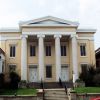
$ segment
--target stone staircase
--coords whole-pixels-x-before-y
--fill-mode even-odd
[[[44,90],[45,92],[45,100],[68,100],[68,97],[65,91],[65,89],[46,89]]]

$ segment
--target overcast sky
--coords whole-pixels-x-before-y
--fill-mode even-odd
[[[80,24],[80,28],[96,28],[97,30],[96,34],[95,35],[95,48],[96,50],[99,46],[100,48],[100,0],[0,0],[0,28],[5,27],[18,27],[19,20],[20,21],[24,21],[28,20],[45,16],[49,15],[61,18],[68,20],[74,21],[78,21]]]

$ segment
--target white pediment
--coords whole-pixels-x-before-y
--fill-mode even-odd
[[[78,24],[77,22],[73,22],[62,19],[55,17],[50,16],[46,16],[46,17],[39,18],[37,19],[24,22],[22,22],[21,21],[20,26],[76,26],[77,28]]]
[[[29,23],[29,25],[36,24],[63,24],[69,25],[71,24],[66,23],[53,20],[49,19],[47,20],[46,20],[38,22],[33,22]]]

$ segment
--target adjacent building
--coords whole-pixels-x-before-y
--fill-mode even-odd
[[[32,82],[37,82],[41,81],[41,79],[45,81],[46,82],[58,82],[60,77],[62,81],[66,81],[73,80],[74,83],[77,78],[78,80],[79,73],[89,64],[95,64],[95,60],[94,41],[94,33],[97,31],[94,29],[78,29],[79,23],[75,22],[73,22],[58,18],[50,16],[40,18],[32,20],[19,23],[19,29],[1,29],[0,32],[0,47],[5,53],[5,62],[3,71],[1,67],[0,70],[1,70],[6,73],[12,71],[16,71],[20,75],[22,80],[26,80]]]
[[[95,51],[96,63],[96,67],[99,68],[100,68],[100,48],[99,48]]]

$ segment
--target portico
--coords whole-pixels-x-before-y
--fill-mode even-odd
[[[56,77],[56,81],[59,81],[59,78],[61,78],[61,67],[63,63],[62,63],[61,62],[61,40],[63,36],[64,38],[64,42],[66,42],[71,41],[72,45],[73,48],[74,46],[74,51],[71,51],[72,55],[73,75],[73,81],[74,83],[77,78],[78,80],[78,73],[77,75],[78,70],[77,65],[77,44],[76,37],[77,39],[76,35],[72,35],[55,34],[51,35],[53,34],[50,35],[44,34],[30,35],[32,34],[28,35],[24,34],[22,36],[22,44],[21,44],[22,46],[21,51],[22,49],[21,53],[22,51],[21,55],[22,53],[21,58],[22,56],[21,61],[22,66],[21,69],[22,67],[21,74],[22,72],[21,76],[22,80],[28,80],[28,76],[27,67],[28,69],[27,65],[28,67],[27,58],[27,52],[28,46],[27,48],[28,42],[29,39],[27,38],[31,37],[31,39],[35,37],[37,41],[36,42],[38,49],[38,65],[37,63],[38,69],[38,81],[45,80],[44,76],[45,74],[44,75],[45,71],[44,73],[45,69],[44,71],[45,67],[45,49],[44,51],[45,47],[45,43],[47,44],[49,43],[49,45],[51,41],[52,42],[50,39],[50,38],[49,39],[49,42],[46,42],[45,39],[47,39],[47,37],[50,37],[54,40],[54,44],[55,48],[54,46],[55,51],[54,51],[55,53],[56,54],[51,57],[55,58],[55,66],[56,72],[55,70]],[[68,78],[69,80],[69,76],[68,74]],[[64,63],[65,64],[67,65],[67,63]],[[64,58],[67,59],[67,58],[68,57]],[[68,81],[67,79],[66,81]]]

